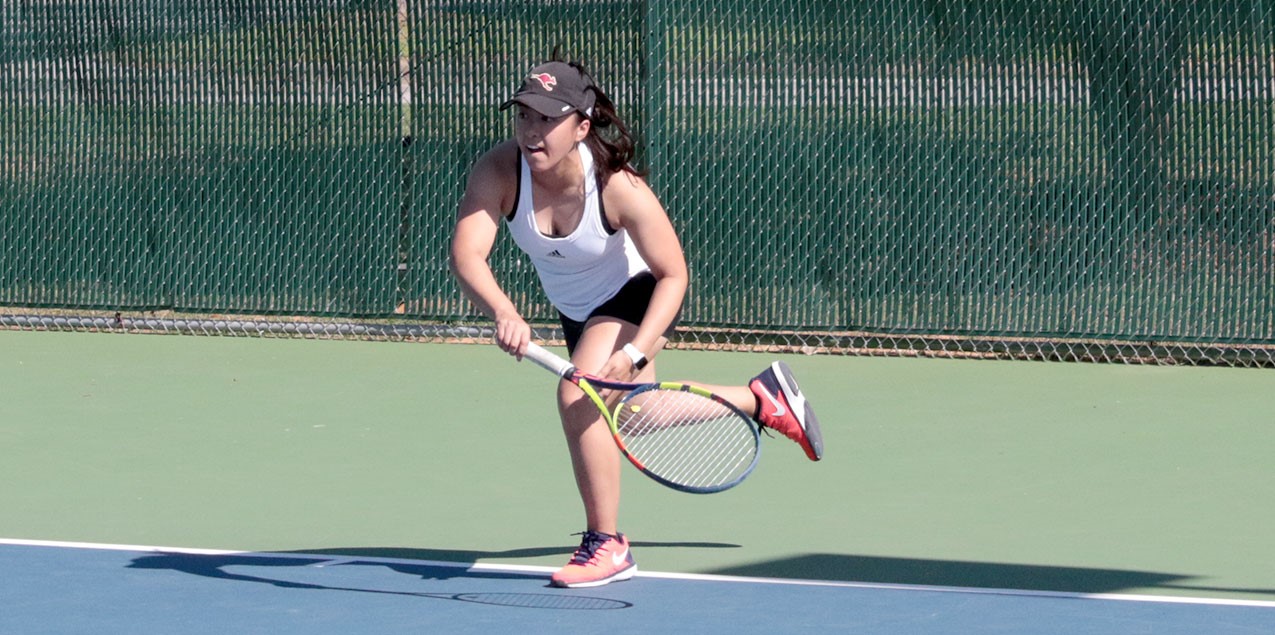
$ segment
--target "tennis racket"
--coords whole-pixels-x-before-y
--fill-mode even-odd
[[[620,451],[635,467],[654,480],[676,490],[692,493],[715,493],[731,488],[744,480],[757,464],[760,451],[759,429],[751,418],[723,398],[697,386],[673,382],[639,383],[617,382],[582,373],[566,359],[531,342],[524,357],[581,388],[602,414]],[[624,394],[617,403],[611,394],[612,407],[599,393],[598,389]]]

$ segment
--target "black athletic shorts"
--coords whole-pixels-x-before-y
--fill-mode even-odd
[[[642,272],[633,277],[611,298],[598,307],[590,314],[590,318],[602,316],[617,318],[635,325],[640,325],[647,311],[656,283],[656,278],[649,272]],[[586,322],[577,321],[559,313],[560,320],[569,353],[573,353],[583,333]],[[671,334],[680,317],[680,310],[664,334],[667,338]]]

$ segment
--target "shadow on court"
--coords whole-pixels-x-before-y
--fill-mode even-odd
[[[342,586],[305,581],[307,571],[332,567],[378,567],[419,580],[438,580],[463,579],[476,581],[525,581],[544,576],[494,571],[474,571],[461,567],[351,559],[311,558],[287,555],[273,556],[261,554],[229,555],[215,555],[172,553],[158,553],[137,557],[128,565],[129,569],[160,570],[231,582],[262,584],[285,589],[356,593],[391,596],[428,598],[497,606],[565,610],[612,610],[632,608],[632,603],[620,600],[550,591],[543,593],[479,591],[452,593],[435,593],[354,586]]]
[[[996,589],[1091,594],[1148,591],[1242,593],[1275,596],[1275,589],[1236,589],[1189,584],[1195,576],[1147,571],[820,554],[813,554],[704,572],[717,575],[879,584]],[[310,582],[286,572],[290,569],[337,567],[379,567],[420,580],[540,580],[546,574],[474,570],[467,565],[482,560],[504,561],[569,553],[569,548],[557,546],[491,551],[393,548],[341,548],[267,554],[211,555],[169,553],[150,554],[136,558],[128,568],[170,570],[206,578],[264,584],[285,588],[406,595],[520,606],[541,601],[535,594],[483,594],[481,601],[462,594],[438,594],[332,586]],[[738,548],[733,544],[686,542],[634,542],[636,548]],[[580,608],[625,608],[610,601],[576,597]],[[544,602],[561,602],[561,595],[545,595]]]
[[[0,544],[0,559],[7,566],[0,587],[7,604],[0,614],[0,633],[86,633],[161,632],[176,635],[229,632],[378,634],[430,632],[527,635],[569,632],[601,632],[763,634],[796,631],[934,635],[992,630],[1060,635],[1121,635],[1133,628],[1171,635],[1252,635],[1272,633],[1272,606],[1228,606],[1199,602],[1143,602],[991,592],[957,593],[922,587],[780,584],[734,579],[640,576],[631,582],[595,589],[547,589],[547,568],[412,561],[340,554],[170,552],[48,544]],[[948,581],[961,583],[951,571],[974,565],[885,558],[841,558],[838,566],[889,567],[948,568]],[[775,573],[791,567],[809,573],[811,556],[740,568],[732,573]],[[939,582],[944,576],[916,573],[909,575],[850,576],[892,581]],[[1165,584],[1178,583],[1184,576],[1148,574]],[[981,572],[1007,571],[989,564]]]
[[[1163,590],[1168,591],[1208,591],[1224,593],[1249,593],[1275,596],[1275,589],[1242,589],[1200,586],[1184,584],[1195,577],[1181,574],[1112,569],[1046,566],[826,554],[811,554],[802,556],[714,570],[709,573],[720,575],[805,579],[888,584],[1023,590],[1074,593],[1117,593],[1127,591]]]
[[[470,569],[470,565],[481,560],[506,560],[570,554],[572,547],[554,546],[492,551],[373,547],[363,548],[337,548],[266,554],[218,554],[156,553],[143,555],[132,560],[128,569],[176,572],[204,578],[232,582],[260,584],[282,589],[364,593],[385,596],[420,597],[508,607],[568,610],[612,610],[632,608],[632,603],[615,599],[570,594],[548,589],[547,574]],[[311,571],[339,568],[376,568],[406,576],[406,580],[453,580],[531,582],[546,587],[546,593],[496,592],[433,593],[317,582]],[[735,544],[696,542],[648,542],[632,543],[645,548],[692,548],[696,549],[739,548]]]

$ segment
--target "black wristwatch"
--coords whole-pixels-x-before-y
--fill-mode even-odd
[[[631,359],[635,368],[640,371],[647,365],[648,360],[645,354],[632,344],[629,343],[624,345],[622,349]]]

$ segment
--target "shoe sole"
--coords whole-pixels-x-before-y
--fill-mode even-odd
[[[790,367],[781,360],[773,363],[773,369],[781,389],[790,405],[800,403],[802,411],[798,417],[798,421],[802,426],[807,439],[814,453],[813,460],[821,460],[823,452],[823,447],[821,430],[817,417],[809,403],[801,392]]]
[[[551,580],[551,586],[559,588],[571,588],[573,589],[599,587],[610,583],[628,580],[634,577],[637,572],[637,566],[633,565],[608,577],[602,579],[582,582],[570,583],[561,583]]]

